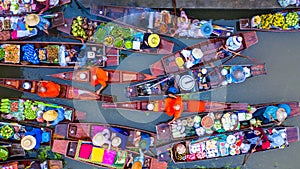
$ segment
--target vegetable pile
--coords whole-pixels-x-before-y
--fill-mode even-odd
[[[1,99],[1,105],[0,112],[5,113],[10,113],[10,100],[8,99]]]
[[[261,22],[257,25],[253,25],[254,27],[256,26],[259,28],[265,29],[278,28],[285,30],[289,29],[297,29],[296,26],[298,25],[299,21],[299,17],[297,12],[290,12],[285,15],[284,13],[277,13],[273,15],[271,14],[264,14],[260,16]],[[258,19],[256,15],[256,20]]]
[[[36,112],[37,110],[34,103],[32,101],[28,100],[27,99],[24,103],[24,107],[25,107],[24,111],[24,115],[26,119],[31,120],[37,119],[36,118]]]
[[[12,127],[8,125],[3,125],[5,126],[2,126],[0,130],[0,134],[3,139],[9,139],[12,135],[13,137],[14,131]]]

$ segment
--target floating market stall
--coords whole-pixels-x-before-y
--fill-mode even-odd
[[[176,16],[171,12],[167,10],[156,10],[147,8],[135,7],[114,6],[108,5],[98,5],[92,4],[90,8],[90,13],[95,15],[109,19],[113,22],[137,29],[141,29],[145,31],[149,30],[152,32],[168,36],[171,36],[187,38],[197,38],[222,37],[227,37],[232,35],[234,31],[234,27],[212,24],[211,21],[202,20],[188,17],[182,10],[180,16]]]
[[[266,14],[258,15],[254,16],[251,18],[240,19],[239,21],[240,29],[243,30],[265,31],[272,32],[296,32],[300,31],[299,26],[299,14],[300,14],[299,10],[283,10],[285,11],[274,13],[276,14]]]
[[[156,34],[152,34],[139,30],[125,27],[114,23],[97,20],[92,20],[79,16],[76,18],[65,18],[66,25],[57,27],[57,30],[73,36],[79,38],[77,39],[86,40],[89,42],[100,43],[107,47],[112,47],[123,50],[134,52],[138,52],[150,54],[168,54],[173,53],[174,42]]]

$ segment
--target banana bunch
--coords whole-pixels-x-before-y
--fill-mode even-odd
[[[270,29],[273,21],[273,15],[271,14],[265,14],[261,15],[261,27],[264,29]]]
[[[1,105],[0,112],[5,113],[9,113],[10,111],[10,100],[8,99],[1,99]]]
[[[299,18],[298,14],[295,12],[291,12],[287,14],[285,18],[286,22],[287,25],[290,26],[296,26],[298,24]]]
[[[280,13],[276,13],[273,17],[273,25],[276,27],[282,27],[284,24],[285,20],[284,16]]]
[[[71,31],[72,35],[74,35],[76,37],[82,37],[86,39],[87,38],[89,37],[87,36],[85,31],[83,27],[83,18],[80,16],[77,17],[77,18],[72,21],[72,25],[71,29],[72,27]]]

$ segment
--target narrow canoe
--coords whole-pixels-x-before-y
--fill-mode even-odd
[[[1,15],[0,16],[14,16],[27,14],[32,13],[40,13],[42,9],[35,9],[36,3],[30,4],[33,5],[26,8],[24,5],[29,5],[23,2],[25,1],[19,1],[18,4],[19,9],[18,12],[14,13],[12,11],[8,10],[1,9],[0,11]],[[59,3],[58,1],[57,5],[52,4],[53,2],[51,4],[50,0],[47,0],[42,4],[47,4],[47,1],[49,2],[49,8],[48,10],[51,9],[61,6],[71,3],[71,0],[59,0]],[[46,11],[43,12],[46,12],[47,10],[46,8]]]
[[[183,112],[194,112],[192,113],[199,112],[207,112],[227,110],[236,110],[234,109],[243,110],[247,110],[248,108],[248,104],[246,103],[234,103],[216,102],[210,101],[190,100],[183,100],[184,109]],[[159,112],[163,112],[164,110],[164,100],[144,100],[140,101],[119,102],[111,103],[103,103],[101,107],[105,109],[110,108],[115,108],[129,110],[146,111]]]
[[[226,37],[232,35],[234,31],[234,27],[212,24],[212,27],[208,27],[206,31],[212,32],[208,35],[204,35],[201,31],[201,24],[207,23],[211,24],[210,21],[199,20],[194,18],[186,17],[187,21],[188,22],[184,23],[185,29],[178,29],[178,25],[183,23],[179,21],[183,18],[177,16],[166,10],[156,10],[147,8],[135,7],[116,6],[108,5],[98,5],[92,4],[90,8],[90,13],[94,15],[109,19],[113,22],[121,24],[138,29],[142,29],[146,31],[150,30],[152,32],[168,36],[171,36],[187,38],[197,38],[222,37]],[[197,28],[192,29],[194,25]],[[187,33],[190,31],[191,33]]]
[[[244,76],[244,80],[248,78],[266,74],[265,64],[252,64],[248,65],[223,65],[218,67],[208,68],[203,68],[195,69],[179,73],[171,74],[159,77],[155,79],[132,85],[126,88],[126,94],[128,98],[135,97],[146,97],[154,95],[165,95],[170,86],[174,86],[179,92],[180,95],[185,94],[202,92],[212,90],[220,87],[225,86],[232,84],[230,80],[227,75],[231,73],[230,70],[232,67],[241,66],[246,73],[246,69],[249,74]],[[225,75],[221,74],[225,72],[227,73]]]
[[[160,42],[158,46],[159,47],[153,48],[137,49],[142,46],[140,46],[134,49],[134,48],[127,49],[124,47],[119,47],[118,49],[124,50],[126,51],[143,53],[148,54],[169,54],[173,53],[174,46],[174,42],[171,41],[165,38],[160,36]],[[120,29],[118,28],[125,29],[126,29],[126,27],[117,24],[113,25],[111,24],[109,28],[107,28],[104,26],[108,24],[108,22],[100,20],[90,20],[89,22],[97,23],[97,29],[94,28],[94,32],[91,37],[88,41],[89,42],[100,43],[102,44],[103,39],[99,40],[99,42],[97,42],[96,38],[95,37],[98,31],[102,30],[105,31],[105,35],[106,37],[110,37],[113,35],[110,35],[112,31],[106,31],[113,28]],[[69,35],[72,35],[72,23],[75,18],[65,18],[65,24],[62,26],[57,27],[57,31],[58,30]],[[135,30],[131,28],[127,28],[128,29],[130,30],[131,34],[131,36],[133,36],[132,32],[136,32],[135,33],[139,32],[142,34],[146,33],[144,32],[139,30]],[[122,34],[121,40],[126,40]],[[110,44],[109,47],[114,46],[114,44]],[[132,42],[131,48],[134,42],[133,43],[130,39],[131,44]],[[82,40],[84,40],[81,38],[77,38]],[[135,41],[139,44],[141,43],[139,42]],[[127,42],[123,42],[124,45]],[[104,27],[104,28],[99,29],[101,28],[99,27]],[[139,37],[141,36],[140,34]]]
[[[182,55],[181,53],[183,50],[171,54],[165,56],[150,66],[150,68],[151,74],[156,76],[161,75],[189,70],[190,69],[186,67],[187,61]],[[225,45],[226,41],[226,39],[222,38],[214,38],[194,45],[186,48],[184,50],[193,51],[193,49],[199,49],[202,51],[203,55],[200,61],[191,67],[195,67],[214,62],[221,60],[225,58],[226,57],[222,54],[219,55],[218,58],[215,58],[216,53],[219,49],[220,47]],[[243,32],[236,35],[243,37],[242,46],[238,49],[233,52],[240,52],[257,43],[258,43],[258,36],[257,38],[256,32]],[[184,62],[183,65],[179,65],[175,62],[177,58],[182,58],[183,62]]]
[[[145,155],[151,156],[155,156],[153,150],[156,144],[156,135],[153,133],[148,131],[135,129],[130,127],[110,124],[92,123],[71,123],[67,124],[59,124],[55,126],[54,134],[57,139],[78,140],[90,141],[94,140],[94,136],[99,135],[99,134],[103,135],[107,138],[107,142],[103,145],[98,145],[104,147],[111,149],[119,149],[131,151],[138,150],[139,147],[144,150],[147,144],[149,150]],[[139,142],[145,142],[145,147],[140,147]],[[115,140],[119,140],[118,144],[115,144]],[[140,141],[139,136],[142,136],[142,140]]]
[[[151,75],[138,72],[134,72],[119,70],[107,70],[106,68],[105,72],[106,71],[108,75],[108,79],[107,83],[122,83],[139,82],[156,78],[156,77]],[[55,78],[57,78],[70,81],[85,82],[90,82],[92,81],[94,76],[95,76],[95,72],[93,72],[89,70],[75,70],[72,72],[66,72],[55,74],[49,75]]]
[[[20,123],[10,122],[6,122],[2,120],[0,123],[0,124],[1,131],[0,142],[7,143],[15,143],[19,144],[21,143],[21,139],[25,132],[32,131],[30,130],[37,129],[41,129],[42,131],[42,137],[44,137],[43,141],[41,142],[41,146],[51,146],[52,144],[52,133],[53,135],[52,129],[48,128],[42,128],[39,126],[31,124]],[[7,135],[2,135],[5,133]]]
[[[245,136],[254,132],[250,130],[245,130],[243,131],[239,131],[217,134],[202,138],[180,141],[170,145],[159,147],[157,149],[159,160],[164,161],[168,161],[172,159],[174,163],[184,163],[193,162],[210,159],[216,158],[220,158],[228,156],[232,156],[246,154],[250,153],[250,145]],[[256,147],[256,151],[254,152],[259,152],[271,150],[282,149],[286,147],[291,143],[299,141],[299,131],[298,127],[276,127],[274,128],[266,128],[262,129],[266,134],[268,141],[271,143],[269,148],[265,149],[259,149],[260,146]],[[170,148],[170,153],[169,151],[165,148]]]
[[[175,123],[169,125],[168,123],[162,123],[156,126],[157,140],[165,142],[173,142],[177,140],[182,140],[208,136],[212,134],[222,133],[232,131],[241,130],[245,130],[250,129],[251,125],[256,127],[256,125],[265,127],[274,125],[274,122],[267,124],[262,125],[254,118],[249,110],[236,108],[232,110],[221,110],[211,113],[201,113],[194,115],[179,118]],[[263,108],[267,106],[277,106],[280,104],[286,104],[290,106],[291,112],[288,118],[291,118],[300,115],[300,111],[299,102],[294,101],[292,102],[282,102],[270,103],[258,104],[250,105],[250,108],[254,108],[258,109]],[[211,120],[210,123],[207,121]]]
[[[298,24],[299,26],[299,20],[300,10],[298,9],[293,9],[291,10],[283,10],[283,11],[272,14],[265,14],[253,16],[252,18],[247,18],[239,19],[239,26],[240,30],[251,30],[256,31],[277,32],[299,32],[300,30]],[[270,24],[269,21],[273,21]]]
[[[130,159],[129,154],[132,154],[133,158],[134,158],[140,155],[134,152],[130,152],[118,149],[112,149],[109,151],[105,148],[94,146],[91,141],[83,141],[81,140],[77,141],[65,140],[61,140],[55,139],[53,142],[52,152],[59,153],[63,155],[67,158],[78,161],[98,167],[117,168],[130,169],[127,167],[127,163]],[[143,168],[148,169],[167,169],[167,162],[160,162],[156,159],[145,155],[144,164]],[[99,157],[99,151],[102,154]]]
[[[10,55],[8,51],[4,51],[4,55],[0,61],[0,65],[18,66],[33,67],[61,68],[73,68],[77,64],[88,64],[93,63],[100,67],[115,66],[119,65],[119,57],[120,55],[119,50],[113,48],[109,48],[99,44],[94,44],[86,43],[85,46],[81,43],[71,42],[48,42],[26,41],[0,41],[1,49],[6,46],[18,47],[15,55]],[[39,60],[38,64],[33,64],[24,58],[25,55],[23,49],[22,51],[24,45],[34,45],[34,51],[37,55]],[[61,57],[63,50],[65,46],[65,50],[76,50],[78,54],[76,57],[76,61],[67,61]],[[104,55],[108,60],[103,60]],[[98,62],[94,62],[95,59]]]
[[[38,116],[42,116],[42,114],[48,110],[62,108],[64,111],[65,119],[60,123],[68,123],[78,121],[85,120],[86,114],[86,113],[78,111],[71,107],[63,105],[54,104],[52,103],[35,100],[20,98],[13,98],[5,99],[7,98],[2,98],[0,103],[1,107],[0,111],[1,115],[1,117],[9,121],[13,121],[18,122],[18,121],[27,123],[31,123],[42,126],[46,126],[46,122],[37,119],[38,113],[42,113]],[[38,109],[33,110],[30,106],[30,108],[34,111],[35,117],[31,117],[30,119],[26,118],[25,111],[27,106],[24,105],[24,102],[30,103],[32,105],[36,105],[34,106]]]
[[[11,160],[3,162],[0,162],[0,167],[4,169],[17,169],[31,167],[38,167],[52,169],[63,169],[63,162],[60,160],[49,160],[43,161],[36,159],[23,159],[19,160],[21,159],[17,160]]]
[[[20,15],[16,16],[12,16],[14,17],[9,16],[5,17],[0,17],[0,24],[3,26],[0,26],[0,41],[20,40],[23,40],[37,35],[40,30],[36,27],[33,28],[29,30],[25,29],[26,28],[21,29],[18,27],[25,27],[25,19],[26,15]],[[52,19],[48,19],[50,22],[50,26],[48,29],[54,28],[56,27],[64,24],[64,17],[63,12],[57,12],[57,13],[49,15],[47,16],[51,18]],[[16,26],[14,27],[11,25],[19,25],[21,26]],[[19,20],[19,23],[15,22]]]
[[[58,97],[57,95],[57,98],[68,99],[91,100],[95,100],[107,102],[112,102],[116,99],[115,98],[114,96],[104,95],[102,94],[98,95],[94,92],[81,89],[72,86],[60,84],[60,93]],[[25,80],[19,79],[1,78],[0,81],[0,86],[9,88],[14,90],[36,94],[37,94],[38,90],[37,89],[38,80]],[[24,83],[25,84],[29,84],[30,88],[28,89],[23,88]]]

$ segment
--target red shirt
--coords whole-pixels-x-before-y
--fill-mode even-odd
[[[38,95],[41,97],[57,97],[59,95],[60,91],[60,86],[57,84],[53,82],[49,81],[42,81],[39,86],[41,87],[45,87],[46,88],[46,92],[38,92]]]
[[[184,109],[182,99],[180,96],[177,96],[177,98],[166,98],[165,101],[165,108],[166,114],[170,116],[174,116],[174,118],[179,118],[182,112],[183,112],[183,107]],[[174,107],[177,105],[181,106],[180,107],[179,111],[178,109],[177,111]]]

